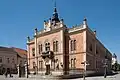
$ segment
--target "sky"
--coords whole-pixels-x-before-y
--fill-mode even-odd
[[[119,6],[120,2],[119,0],[56,0],[57,9],[59,14],[59,17],[64,19],[65,23],[68,27],[71,27],[77,24],[78,25],[82,23],[84,17],[86,17],[88,20],[88,24],[91,29],[97,31],[97,37],[105,46],[112,53],[116,53],[118,57],[119,60],[120,58],[120,4]],[[54,0],[0,0],[0,42],[0,46],[12,47],[16,47],[26,49],[26,46],[27,36],[33,37],[34,33],[34,29],[37,28],[39,30],[43,29],[43,22],[51,17],[53,13],[54,5]]]

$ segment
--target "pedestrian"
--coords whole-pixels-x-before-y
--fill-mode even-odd
[[[6,69],[4,74],[7,79],[8,72],[7,71],[7,70],[8,69]]]
[[[11,68],[9,73],[10,77],[13,77],[11,73]]]
[[[13,77],[11,74],[11,69],[10,68],[6,69],[9,71],[7,71],[9,75],[9,77]]]

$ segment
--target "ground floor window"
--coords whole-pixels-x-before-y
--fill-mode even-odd
[[[39,70],[42,70],[43,68],[43,61],[39,61]]]
[[[72,58],[70,63],[71,65],[71,69],[74,69],[76,66],[75,67],[76,63],[76,58]]]

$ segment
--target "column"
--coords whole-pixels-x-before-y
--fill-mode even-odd
[[[24,65],[25,67],[25,77],[28,78],[28,65],[26,61]]]

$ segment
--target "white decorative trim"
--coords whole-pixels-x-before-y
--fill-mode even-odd
[[[86,39],[87,35],[85,30],[83,33],[83,52],[86,52],[86,47],[87,49],[86,44]],[[86,53],[84,53],[84,61],[86,61]],[[86,69],[86,64],[85,66],[85,71]]]
[[[60,32],[61,32],[61,39],[60,37],[61,41],[61,48],[59,52],[64,53],[63,49],[64,51],[64,44],[63,46],[64,42],[64,37],[63,39],[64,35],[63,37],[64,34],[62,29]],[[61,58],[62,64],[63,62],[63,60],[62,62],[63,58],[62,56]]]

